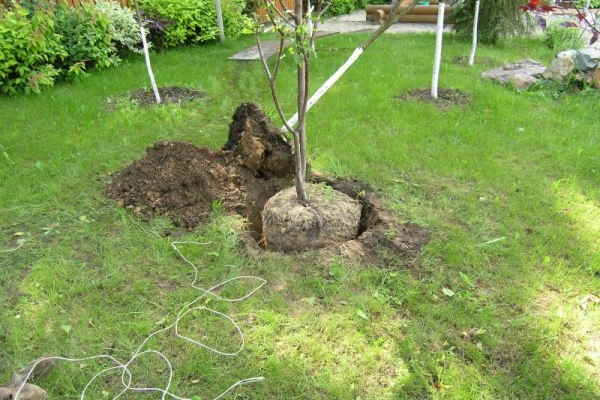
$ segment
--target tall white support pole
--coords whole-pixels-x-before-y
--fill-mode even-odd
[[[435,53],[434,62],[432,84],[431,90],[431,94],[432,98],[437,99],[438,97],[438,88],[439,74],[441,59],[442,44],[443,30],[444,16],[445,6],[445,1],[441,0],[438,5],[437,27],[436,38]]]
[[[473,38],[472,47],[468,63],[468,65],[473,66],[474,64],[474,60],[477,46],[477,42],[478,38],[477,39],[478,29],[478,23],[480,3],[480,0],[477,0],[475,4],[475,11],[473,27]]]
[[[219,32],[219,38],[221,43],[225,42],[224,24],[223,23],[222,10],[220,0],[215,0],[216,13],[217,17],[217,21]]]

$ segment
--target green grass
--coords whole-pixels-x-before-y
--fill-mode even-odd
[[[208,98],[182,107],[170,106],[141,109],[121,101],[109,112],[105,102],[147,84],[143,62],[139,58],[73,83],[60,85],[39,96],[0,98],[0,251],[24,243],[17,251],[0,253],[0,380],[6,380],[29,361],[44,356],[85,357],[109,353],[125,362],[149,333],[172,322],[181,308],[199,294],[189,287],[194,272],[169,246],[173,240],[210,242],[202,246],[182,246],[182,252],[199,267],[201,288],[238,275],[257,275],[269,283],[243,303],[207,302],[240,322],[247,341],[245,350],[235,358],[218,357],[165,333],[151,340],[150,347],[165,353],[174,365],[173,391],[180,396],[212,398],[239,379],[263,375],[266,381],[238,388],[228,398],[443,399],[588,399],[600,397],[600,307],[588,296],[600,293],[600,137],[597,113],[598,96],[590,92],[555,96],[542,91],[520,93],[478,79],[485,66],[469,67],[452,63],[453,57],[468,55],[469,44],[446,37],[440,87],[460,89],[473,95],[470,105],[441,110],[430,104],[394,100],[399,92],[430,85],[434,36],[426,35],[385,36],[372,46],[312,111],[307,124],[312,167],[326,174],[360,179],[373,185],[403,221],[415,222],[430,229],[431,240],[414,268],[379,268],[337,259],[324,266],[313,257],[247,253],[237,244],[242,228],[240,219],[215,213],[212,222],[190,233],[176,228],[163,218],[142,222],[101,195],[112,174],[144,154],[145,148],[159,140],[181,140],[215,148],[225,143],[232,111],[244,100],[259,101],[273,118],[275,114],[260,64],[228,62],[227,57],[252,43],[252,39],[160,53],[152,57],[159,85],[184,85],[205,91]],[[91,362],[64,364],[38,383],[55,398],[77,398],[89,379],[106,364]],[[314,91],[367,36],[358,34],[321,38],[312,77]],[[240,344],[230,324],[199,311],[182,322],[182,329],[228,351]],[[481,46],[478,55],[496,65],[523,58],[549,62],[553,54],[538,41],[515,40],[498,47]],[[135,385],[165,386],[165,364],[150,354],[132,365]],[[284,109],[292,114],[294,73],[291,60],[285,60],[279,85]],[[89,398],[104,398],[119,392],[117,373],[90,388]],[[250,283],[233,285],[224,292],[238,294],[252,289]]]

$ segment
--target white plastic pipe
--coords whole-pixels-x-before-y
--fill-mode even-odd
[[[437,99],[438,97],[438,89],[439,73],[441,61],[442,44],[443,30],[444,16],[445,6],[445,1],[440,1],[438,7],[436,41],[434,61],[432,82],[431,93],[432,98]]]
[[[223,25],[222,9],[221,5],[220,0],[215,0],[216,13],[217,17],[217,23],[218,25],[220,42],[222,43],[225,42],[224,23]]]
[[[335,84],[348,69],[359,57],[364,51],[362,47],[358,47],[352,54],[349,58],[327,81],[311,96],[307,103],[307,112],[326,92],[330,88]],[[293,127],[298,121],[298,113],[295,113],[288,121],[288,126]],[[287,128],[284,126],[280,129],[284,130]]]
[[[478,23],[480,3],[480,0],[477,0],[475,4],[475,9],[473,29],[473,38],[472,47],[468,63],[468,65],[473,66],[474,64],[475,55],[477,46],[477,42],[478,38],[477,39],[478,29]]]

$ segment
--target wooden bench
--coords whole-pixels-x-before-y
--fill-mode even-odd
[[[429,5],[417,5],[407,14],[400,19],[399,22],[412,23],[437,23],[438,5],[438,0],[431,0]],[[370,5],[366,7],[366,20],[381,23],[388,18],[392,5]],[[399,10],[401,12],[406,9],[409,5],[413,4],[416,0],[402,0]],[[445,18],[452,10],[452,8],[447,1],[444,12]]]

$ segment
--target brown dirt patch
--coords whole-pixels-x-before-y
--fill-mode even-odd
[[[476,56],[474,60],[474,64],[477,65],[490,66],[494,66],[498,65],[498,61],[492,58],[486,57],[480,57]],[[467,56],[456,56],[452,58],[452,63],[459,65],[468,65],[468,60],[469,60]]]
[[[431,95],[431,88],[417,88],[400,94],[396,98],[400,100],[411,101],[418,101],[422,102],[433,103],[444,109],[454,105],[462,106],[467,105],[471,100],[471,94],[457,89],[438,88],[438,99],[433,99]]]
[[[156,216],[168,216],[177,226],[192,229],[208,219],[213,204],[218,201],[227,212],[239,214],[249,220],[249,229],[253,237],[248,244],[255,247],[262,234],[262,212],[265,202],[278,192],[293,185],[293,159],[291,147],[284,135],[255,104],[245,103],[236,109],[229,131],[229,139],[222,149],[212,150],[181,142],[158,142],[148,149],[146,155],[115,175],[105,191],[105,195],[144,219]],[[339,245],[329,247],[318,252],[325,258],[341,256],[377,265],[390,265],[401,257],[403,265],[412,264],[428,240],[427,230],[416,225],[398,223],[394,215],[383,208],[376,194],[367,186],[358,182],[336,181],[313,175],[310,179],[316,183],[324,183],[360,201],[362,210],[360,226],[357,238]]]
[[[256,215],[255,209],[278,191],[290,185],[293,178],[292,171],[293,163],[290,146],[286,142],[281,131],[264,121],[269,118],[254,104],[244,104],[236,110],[235,118],[230,127],[229,140],[223,149],[214,151],[183,142],[158,142],[148,149],[146,156],[136,161],[115,176],[105,191],[106,196],[143,218],[150,218],[157,215],[170,217],[176,226],[193,229],[208,217],[213,203],[220,201],[227,211],[235,212],[249,219],[252,229],[260,231],[260,214]]]
[[[167,104],[174,103],[179,104],[197,99],[202,99],[207,96],[201,91],[183,87],[173,87],[159,87],[158,89],[161,99],[161,104]],[[156,101],[154,93],[152,89],[138,89],[130,94],[129,99],[142,107],[146,107],[156,105]]]

